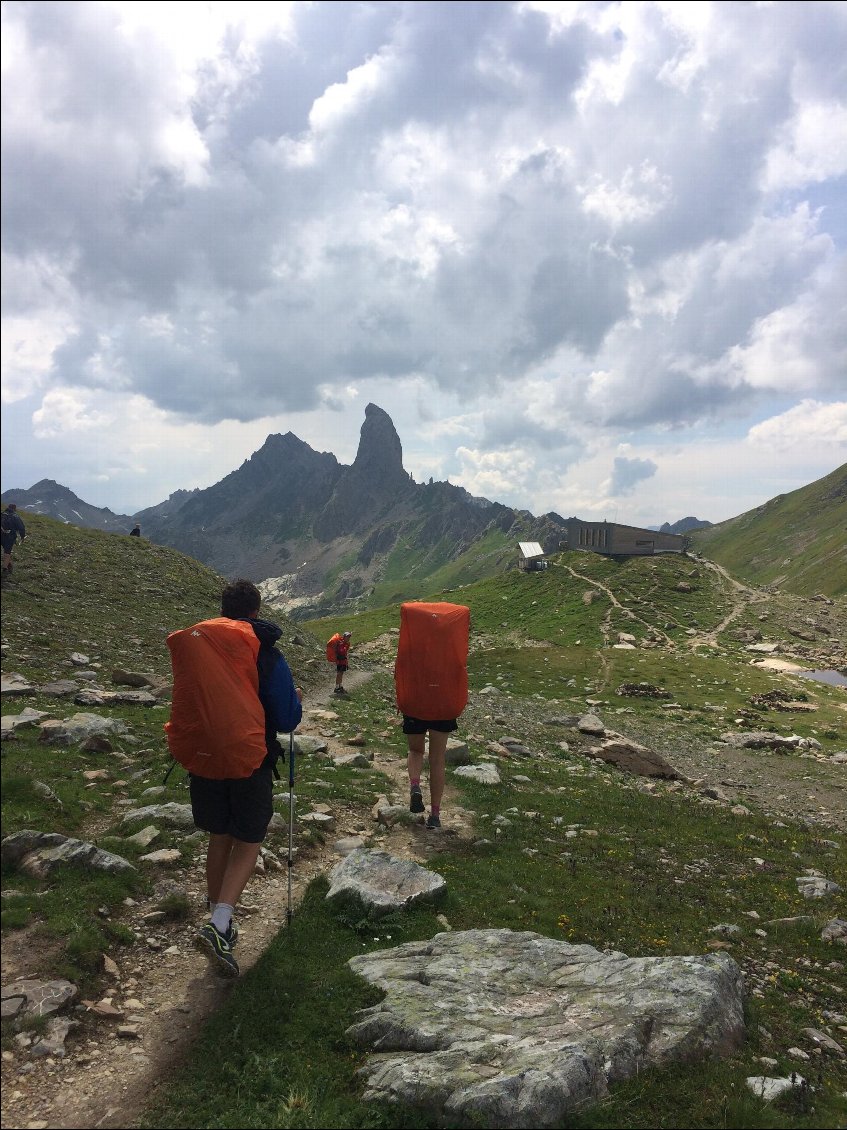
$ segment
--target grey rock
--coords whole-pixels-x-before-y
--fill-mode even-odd
[[[819,875],[805,875],[797,878],[796,880],[799,891],[806,899],[827,897],[840,892],[842,888],[838,884]]]
[[[843,1059],[847,1054],[842,1046],[826,1033],[813,1028],[809,1027],[802,1029],[802,1033],[818,1047],[824,1051]]]
[[[354,851],[334,867],[330,875],[330,888],[325,899],[340,909],[348,909],[377,918],[422,902],[435,902],[446,893],[446,882],[443,877],[409,860],[395,857],[386,852],[361,848]]]
[[[471,764],[471,755],[467,743],[459,739],[449,738],[445,754],[445,765],[452,766]]]
[[[124,814],[121,823],[126,824],[150,820],[154,821],[159,820],[171,826],[183,828],[193,827],[193,819],[191,806],[174,802],[168,802],[161,805],[153,805],[131,810]]]
[[[98,848],[94,844],[63,836],[57,833],[47,833],[30,830],[22,830],[5,838],[0,845],[0,854],[5,865],[17,868],[34,877],[43,878],[64,866],[91,868],[109,873],[115,873],[135,869],[131,863],[122,857]]]
[[[298,823],[321,830],[330,831],[334,830],[335,826],[335,818],[331,814],[315,811],[311,811],[298,817]]]
[[[805,739],[797,735],[789,735],[785,736],[765,731],[755,732],[737,732],[731,731],[721,735],[721,740],[736,748],[759,748],[779,750],[794,750],[806,748],[813,748],[811,743],[814,739]]]
[[[127,671],[119,668],[113,670],[111,676],[112,682],[117,685],[124,685],[139,688],[149,687],[154,688],[159,687],[166,681],[152,674]]]
[[[22,728],[33,728],[48,717],[47,712],[35,710],[27,707],[19,715],[4,715],[0,721],[0,729],[4,738]]]
[[[577,728],[580,732],[585,733],[590,735],[601,736],[605,734],[605,727],[602,721],[594,713],[581,716],[577,724]]]
[[[294,747],[295,755],[306,755],[326,752],[328,748],[327,740],[311,735],[297,733],[294,737]],[[278,733],[277,737],[286,752],[288,751],[290,734]]]
[[[573,728],[577,726],[580,720],[580,715],[565,715],[563,716],[555,716],[547,719],[545,724],[552,726],[560,726],[568,728]]]
[[[332,760],[334,765],[338,767],[363,768],[372,768],[372,763],[371,758],[362,753],[347,753],[333,756]]]
[[[721,923],[709,928],[709,932],[723,938],[731,938],[738,937],[742,934],[742,930],[738,925],[734,924]]]
[[[71,654],[70,661],[74,666],[87,666],[91,661],[88,655],[76,652]]]
[[[66,1053],[65,1042],[70,1031],[79,1026],[79,1022],[62,1017],[51,1017],[47,1023],[45,1035],[31,1047],[31,1055],[38,1057],[48,1057],[63,1058]]]
[[[589,946],[575,946],[536,934],[494,929],[440,933],[433,938],[351,958],[349,967],[385,992],[384,1002],[364,1011],[347,1033],[358,1046],[374,1050],[362,1070],[367,1080],[366,1100],[415,1104],[437,1120],[491,1127],[554,1127],[566,1121],[569,1113],[584,1103],[604,1098],[610,1085],[653,1066],[732,1052],[744,1035],[741,969],[726,955],[632,959],[621,953],[603,953]]]
[[[40,687],[40,693],[53,697],[70,697],[78,693],[79,687],[77,683],[72,680],[56,680],[48,683]]]
[[[847,945],[847,920],[840,918],[835,918],[828,923],[823,929],[821,935],[821,940],[829,942],[837,942],[843,945]]]
[[[346,856],[356,850],[364,847],[366,841],[360,836],[344,837],[336,841],[333,846],[333,850],[339,855]]]
[[[76,997],[78,990],[76,986],[67,980],[57,979],[45,982],[34,979],[21,979],[2,987],[3,1017],[27,1015],[32,1016],[47,1016],[57,1012],[63,1008]],[[12,1007],[8,1010],[7,1003]]]
[[[481,784],[490,785],[499,785],[501,780],[496,766],[489,763],[484,763],[479,765],[472,765],[460,766],[453,771],[455,775],[469,779]]]
[[[149,825],[133,835],[127,837],[127,842],[145,848],[149,846],[160,834],[160,830],[153,825]]]
[[[376,819],[378,823],[386,827],[392,827],[396,824],[418,824],[423,822],[423,815],[411,813],[407,805],[401,805],[386,803],[380,803],[377,807]]]
[[[34,693],[35,689],[31,683],[21,673],[10,673],[0,675],[0,694],[5,697],[16,697]]]
[[[139,857],[140,862],[150,863],[161,866],[171,866],[181,861],[181,854],[179,850],[174,848],[163,848]]]
[[[669,779],[680,779],[680,774],[663,756],[654,751],[631,740],[623,738],[606,739],[599,747],[592,747],[588,752],[590,756],[614,765],[623,771],[636,775]]]
[[[802,1087],[806,1081],[800,1076],[795,1074],[790,1077],[784,1078],[773,1078],[761,1076],[747,1077],[746,1084],[751,1091],[765,1102],[771,1102],[787,1092]]]
[[[108,718],[93,713],[79,712],[66,720],[47,720],[40,725],[40,741],[50,744],[71,744],[80,743],[92,737],[99,738],[109,734],[124,735],[127,731],[127,727],[121,720]]]
[[[132,705],[137,706],[155,706],[159,701],[156,696],[146,691],[131,691],[115,692],[102,690],[88,689],[80,692],[73,698],[78,705],[105,706]]]

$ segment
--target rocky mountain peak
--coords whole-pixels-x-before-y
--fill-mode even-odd
[[[389,484],[401,480],[404,485],[408,483],[408,476],[403,467],[401,441],[392,421],[387,412],[370,402],[365,409],[365,419],[361,429],[359,447],[352,467],[353,471],[368,478],[377,477],[377,479]]]

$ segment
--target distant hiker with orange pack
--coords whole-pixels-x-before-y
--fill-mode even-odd
[[[351,632],[347,631],[341,633],[336,633],[327,641],[326,650],[326,657],[328,662],[335,664],[336,668],[336,680],[334,693],[342,695],[347,693],[342,685],[344,673],[348,670],[348,655],[350,646]]]
[[[409,602],[401,605],[401,626],[394,674],[398,709],[403,715],[403,729],[408,745],[407,763],[410,782],[410,809],[414,814],[426,811],[420,783],[428,736],[430,812],[425,824],[428,829],[441,828],[440,814],[445,782],[446,750],[450,733],[458,728],[457,720],[467,704],[468,690],[467,667],[470,620],[468,607],[444,603]]]
[[[165,728],[171,755],[188,770],[194,825],[210,834],[205,870],[211,919],[195,935],[195,943],[221,975],[235,977],[240,972],[233,951],[238,934],[231,917],[254,868],[273,813],[272,792],[277,759],[283,753],[276,736],[278,732],[292,733],[302,718],[301,693],[294,683],[286,661],[275,645],[282,632],[277,625],[257,618],[262,596],[251,582],[241,579],[225,587],[221,597],[221,618],[204,621],[168,636],[174,679],[171,717]]]

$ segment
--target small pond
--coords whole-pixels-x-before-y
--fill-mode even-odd
[[[803,678],[810,679],[823,682],[834,686],[847,687],[847,678],[837,670],[831,669],[825,669],[823,670],[813,670],[796,672]]]

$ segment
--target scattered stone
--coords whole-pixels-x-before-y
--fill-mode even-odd
[[[580,732],[596,736],[603,736],[605,733],[605,727],[601,720],[594,714],[587,714],[580,717],[576,727]]]
[[[362,768],[372,768],[372,761],[367,755],[360,753],[350,753],[346,754],[335,755],[332,759],[335,766],[339,767]]]
[[[330,888],[325,899],[340,909],[351,909],[375,918],[424,902],[435,902],[446,893],[446,882],[443,877],[409,860],[395,857],[386,852],[361,848],[354,851],[334,867],[330,875]]]
[[[91,661],[89,657],[81,653],[76,652],[71,654],[70,661],[73,665],[85,667],[88,666]]]
[[[2,987],[2,1014],[4,1019],[24,1014],[32,1016],[48,1016],[62,1009],[76,997],[78,990],[71,982],[59,979],[44,982],[33,979],[22,979]]]
[[[33,1044],[30,1050],[32,1055],[38,1057],[48,1057],[64,1058],[66,1053],[65,1042],[71,1030],[78,1026],[79,1022],[62,1017],[51,1017],[47,1023],[44,1036]]]
[[[333,848],[336,853],[343,856],[347,856],[352,852],[365,846],[365,840],[360,836],[351,836],[341,838],[334,843]]]
[[[662,755],[629,739],[622,738],[606,739],[599,747],[593,747],[587,752],[590,756],[614,765],[623,771],[636,775],[669,779],[680,779],[680,774]]]
[[[786,1092],[800,1088],[805,1085],[805,1080],[800,1076],[795,1074],[788,1078],[772,1078],[760,1076],[747,1078],[746,1082],[749,1089],[758,1097],[766,1102],[772,1102]]]
[[[379,824],[389,828],[397,824],[417,824],[422,823],[424,818],[422,814],[414,814],[409,811],[408,805],[391,804],[383,799],[375,805],[376,813],[375,818]]]
[[[835,1055],[839,1058],[844,1058],[847,1054],[842,1046],[827,1034],[816,1029],[812,1028],[804,1028],[801,1033],[812,1041],[815,1045],[824,1051]]]
[[[80,712],[65,720],[47,720],[40,725],[40,741],[50,744],[71,744],[80,743],[91,737],[102,737],[109,734],[123,735],[128,731],[125,723],[118,719],[106,718],[96,714]]]
[[[742,932],[741,928],[735,924],[718,924],[709,928],[709,932],[724,938],[732,938],[741,936]]]
[[[47,683],[39,688],[41,694],[56,698],[71,697],[77,693],[79,689],[78,684],[72,680],[57,680]]]
[[[796,882],[799,890],[803,897],[808,899],[815,898],[823,898],[840,892],[842,888],[836,883],[818,874],[808,874],[796,878]]]
[[[823,929],[821,935],[821,940],[829,942],[836,942],[842,945],[847,945],[847,920],[840,918],[835,918],[828,923]]]
[[[4,740],[19,729],[36,727],[42,721],[48,717],[48,713],[27,707],[19,715],[4,715],[0,721],[0,731]]]
[[[16,697],[34,693],[35,689],[29,681],[21,673],[9,673],[0,675],[0,694],[5,697]]]
[[[471,756],[470,751],[466,742],[455,738],[450,737],[448,741],[445,754],[445,764],[448,766],[466,765],[471,763]]]
[[[335,827],[335,818],[331,814],[315,811],[311,811],[298,817],[298,822],[303,825],[325,831],[332,831]]]
[[[83,867],[113,873],[136,869],[131,863],[122,857],[98,848],[93,844],[63,836],[57,833],[45,833],[32,830],[22,830],[5,838],[0,846],[3,864],[17,868],[36,878],[44,878],[63,866]]]
[[[121,823],[127,824],[144,820],[160,820],[170,826],[184,828],[193,827],[193,818],[190,804],[186,805],[173,802],[168,802],[161,805],[153,805],[131,810],[124,814]]]
[[[352,958],[349,967],[387,994],[381,1003],[364,1011],[347,1033],[356,1045],[376,1051],[364,1065],[367,1101],[407,1103],[422,1108],[437,1121],[498,1127],[553,1127],[565,1123],[574,1108],[607,1096],[609,1083],[629,1078],[649,1065],[729,1053],[741,1044],[744,1033],[741,970],[727,955],[634,959],[529,933],[484,929],[438,933],[434,938]]]
[[[500,784],[501,780],[496,766],[489,763],[484,763],[479,765],[468,765],[460,766],[453,770],[454,774],[474,781],[481,784],[490,785],[496,785]]]
[[[139,857],[139,861],[150,863],[160,866],[170,866],[180,862],[182,858],[181,853],[179,849],[173,848],[167,849],[163,848]]]
[[[367,743],[364,735],[360,732],[347,739],[346,744],[355,747],[364,747]]]

